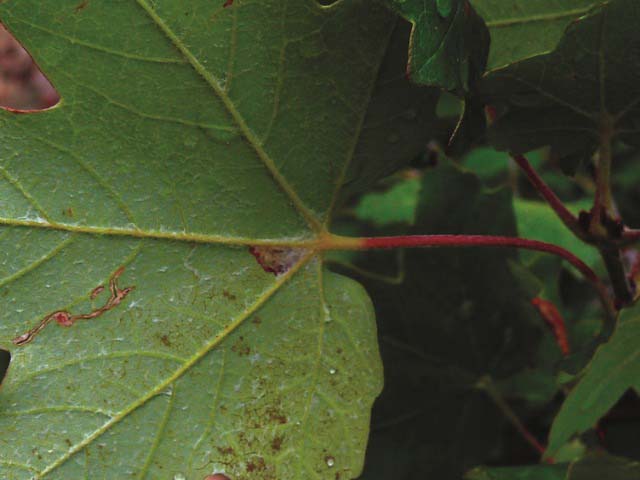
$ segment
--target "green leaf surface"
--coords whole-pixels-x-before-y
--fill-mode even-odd
[[[610,137],[637,145],[637,134],[640,115],[640,85],[637,80],[640,61],[636,25],[640,19],[640,4],[633,0],[614,0],[571,24],[556,49],[551,54],[538,56],[492,73],[481,82],[480,88],[487,103],[497,106],[501,114],[489,132],[489,138],[496,148],[520,153],[548,145],[561,157],[578,157],[587,160],[601,142],[608,142]],[[623,57],[619,52],[628,52]]]
[[[597,350],[592,360],[585,369],[582,378],[563,404],[560,411],[554,421],[549,438],[548,456],[550,456],[574,435],[592,428],[599,421],[629,388],[640,392],[640,342],[640,307],[636,306],[622,313],[616,330],[610,340]]]
[[[391,8],[413,24],[409,50],[410,54],[409,58],[408,71],[413,81],[422,84],[436,86],[453,91],[460,92],[469,90],[484,70],[488,51],[489,38],[485,26],[467,0],[382,0]]]
[[[470,0],[478,13],[485,21],[491,37],[491,44],[487,67],[489,71],[495,70],[527,59],[537,55],[546,54],[554,50],[568,25],[577,18],[586,14],[595,6],[602,4],[603,0],[513,0],[509,1],[499,0]]]
[[[329,221],[351,169],[358,166],[373,180],[383,165],[363,132],[379,96],[375,93],[389,78],[379,77],[397,20],[386,9],[358,0],[323,7],[312,0],[236,1],[226,9],[221,2],[175,0],[114,2],[42,1],[1,2],[0,18],[31,53],[62,96],[59,106],[37,114],[19,115],[0,110],[0,270],[0,347],[12,351],[12,361],[0,395],[0,478],[200,478],[220,470],[235,479],[353,478],[361,472],[371,405],[381,388],[381,372],[372,307],[364,290],[354,282],[326,271],[313,246]],[[136,286],[122,304],[98,318],[63,329],[51,324],[28,346],[16,347],[10,341],[53,311],[87,312],[103,304],[106,293],[91,301],[89,294],[121,266],[126,266],[120,286]],[[277,277],[265,272],[247,250],[254,244],[290,249],[295,265]],[[402,92],[405,86],[396,82],[392,90]]]
[[[385,388],[374,409],[371,438],[363,480],[398,478],[435,478],[445,480],[459,480],[465,470],[487,460],[500,446],[500,432],[505,420],[488,396],[475,385],[482,377],[489,376],[498,381],[509,377],[522,369],[531,350],[536,348],[540,324],[518,280],[512,273],[510,263],[517,260],[517,252],[493,249],[443,249],[407,250],[404,283],[395,286],[363,277],[365,285],[372,296],[380,324],[381,347],[385,369]],[[486,192],[475,175],[444,162],[424,175],[415,225],[408,233],[448,232],[457,233],[514,234],[515,228],[510,193],[506,190]],[[372,255],[370,270],[377,268],[378,257]]]

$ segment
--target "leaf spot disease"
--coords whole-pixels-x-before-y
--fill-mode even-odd
[[[230,480],[230,478],[225,475],[220,473],[217,473],[212,475],[208,475],[202,480]]]
[[[226,0],[223,5],[223,8],[225,8],[229,7],[233,5],[234,0]]]
[[[80,12],[86,8],[89,2],[89,0],[82,0],[74,9],[75,13],[79,13]]]
[[[268,246],[252,246],[248,249],[266,273],[272,273],[277,276],[285,273],[303,257],[307,254],[307,249],[299,248],[267,247]]]
[[[118,306],[124,299],[135,287],[131,286],[123,288],[118,288],[117,281],[124,271],[124,265],[114,272],[109,281],[110,297],[103,306],[88,313],[74,315],[67,311],[63,310],[56,311],[45,316],[38,325],[27,332],[13,339],[13,343],[19,346],[25,345],[31,342],[38,333],[39,333],[53,320],[61,326],[66,327],[70,327],[78,320],[86,320],[95,318]],[[99,286],[92,290],[90,296],[91,300],[104,290],[104,286]]]

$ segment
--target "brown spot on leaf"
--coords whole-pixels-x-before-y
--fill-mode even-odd
[[[288,422],[287,417],[283,414],[281,410],[276,407],[272,406],[267,408],[265,412],[269,420],[273,422],[281,424],[285,424]]]
[[[220,454],[225,455],[230,455],[234,454],[234,450],[232,447],[228,446],[226,447],[217,447],[217,451],[218,450]]]
[[[245,342],[244,337],[241,336],[232,347],[231,350],[241,356],[248,355],[251,353],[251,350],[247,343]]]
[[[205,476],[203,480],[230,480],[230,478],[225,475],[220,473],[218,473],[214,474]]]
[[[283,437],[281,436],[277,436],[279,437],[275,437],[271,443],[271,447],[274,452],[276,452],[280,450],[282,446],[283,441]]]
[[[251,246],[249,250],[266,273],[267,272],[276,275],[285,273],[301,259],[306,254],[307,250],[299,248],[270,247],[266,246]]]
[[[226,290],[223,290],[223,296],[229,300],[233,301],[237,299],[236,295],[233,294]]]
[[[247,463],[247,472],[264,471],[266,468],[266,464],[263,458],[261,457],[257,457],[257,458]]]
[[[168,336],[165,334],[160,337],[161,342],[167,347],[171,347],[171,343]]]
[[[229,7],[233,5],[234,0],[226,0],[223,5],[223,8],[225,8]]]
[[[74,9],[75,13],[78,13],[85,9],[88,5],[89,1],[87,0],[82,0]]]
[[[252,323],[256,325],[260,325],[262,323],[262,319],[258,316],[257,315],[252,319]]]

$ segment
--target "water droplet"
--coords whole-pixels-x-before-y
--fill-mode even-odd
[[[332,467],[335,465],[335,461],[334,457],[330,456],[326,456],[325,459],[327,466],[331,468]]]
[[[334,368],[331,368],[329,371],[329,372],[331,375],[335,375],[337,372],[338,371]]]

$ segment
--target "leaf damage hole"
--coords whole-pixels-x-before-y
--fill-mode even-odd
[[[11,356],[10,352],[6,350],[0,349],[0,387],[3,381],[6,376],[11,360]]]
[[[51,108],[59,103],[60,95],[38,67],[31,56],[26,50],[0,22],[0,108],[17,113],[24,113],[35,112]]]
[[[117,281],[124,271],[126,267],[122,266],[113,273],[110,278],[109,283],[110,297],[103,306],[88,313],[74,315],[65,310],[60,310],[49,314],[42,319],[38,325],[27,332],[13,339],[13,343],[19,346],[25,345],[29,343],[54,319],[59,326],[70,327],[78,320],[86,320],[96,318],[108,311],[118,306],[131,291],[135,289],[135,285],[123,288],[118,287]],[[106,288],[101,285],[92,290],[89,298],[94,299]]]
[[[308,250],[301,248],[273,247],[269,246],[252,246],[248,249],[265,272],[272,273],[277,276],[285,273],[307,254]]]

